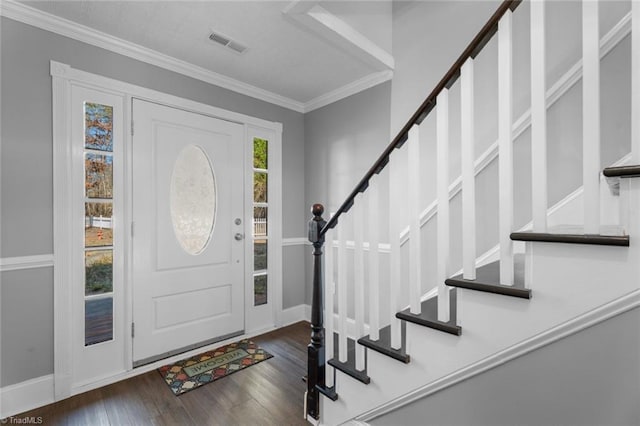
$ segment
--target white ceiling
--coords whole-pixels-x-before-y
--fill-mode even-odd
[[[96,1],[29,1],[21,0],[19,3],[160,53],[285,98],[303,106],[317,104],[320,99],[335,97],[348,88],[360,87],[362,81],[373,81],[381,75],[389,75],[393,67],[393,59],[390,54],[391,42],[391,0],[363,1],[211,1]],[[213,29],[249,47],[248,51],[241,55],[212,42],[207,38]],[[321,12],[312,16],[310,10],[315,7],[314,12]]]

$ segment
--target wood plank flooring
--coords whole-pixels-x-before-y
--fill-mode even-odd
[[[301,322],[251,339],[275,356],[268,360],[176,397],[162,379],[156,370],[37,409],[13,417],[41,417],[43,425],[110,425],[114,426],[139,425],[309,425],[303,418],[303,397],[307,386],[301,379],[306,373],[306,347],[310,339],[310,327],[308,322]]]

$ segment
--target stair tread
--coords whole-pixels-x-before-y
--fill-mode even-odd
[[[482,291],[510,296],[525,298],[531,298],[531,290],[525,288],[524,277],[524,263],[525,259],[523,254],[518,254],[514,256],[514,286],[506,285],[500,283],[500,261],[490,263],[476,269],[476,280],[470,280],[464,279],[462,274],[453,277],[446,280],[445,283],[450,286]]]
[[[620,177],[624,178],[635,177],[640,177],[640,165],[627,165],[623,166],[608,167],[603,170],[604,176],[609,177]]]
[[[421,314],[415,314],[411,313],[409,308],[396,314],[397,318],[417,324],[455,335],[461,335],[462,328],[456,325],[457,319],[457,293],[454,288],[450,293],[450,318],[448,322],[443,322],[438,320],[438,309],[437,296],[421,302]]]
[[[339,337],[338,333],[334,333],[334,351],[333,358],[327,361],[328,364],[359,381],[365,384],[370,384],[370,378],[367,374],[366,369],[362,371],[356,369],[355,364],[355,347],[356,343],[353,339],[347,338],[347,361],[343,362],[339,361]]]
[[[335,390],[335,386],[333,387],[327,387],[319,385],[314,386],[319,392],[327,397],[333,401],[339,400],[338,399],[338,395]]]
[[[401,349],[393,349],[391,346],[390,326],[387,326],[379,330],[379,339],[375,341],[370,339],[370,334],[359,339],[358,343],[368,348],[376,351],[404,363],[410,363],[410,356],[406,354],[406,350],[403,346]]]
[[[629,246],[629,236],[625,234],[624,228],[617,226],[600,226],[600,234],[585,234],[583,226],[573,225],[563,225],[550,228],[548,231],[543,233],[530,231],[515,232],[511,234],[511,239],[519,241],[554,242],[578,244],[606,245],[615,246]]]

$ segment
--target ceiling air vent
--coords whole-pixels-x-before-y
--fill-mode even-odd
[[[217,32],[213,32],[209,35],[209,39],[214,42],[234,51],[239,54],[245,53],[248,48],[243,44]]]

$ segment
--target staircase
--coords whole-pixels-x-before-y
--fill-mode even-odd
[[[572,208],[566,200],[553,207],[548,205],[549,172],[547,160],[547,117],[552,89],[547,90],[545,62],[545,1],[529,3],[531,36],[531,106],[529,113],[531,133],[531,189],[520,188],[514,178],[514,139],[523,119],[513,120],[513,17],[522,2],[505,0],[337,210],[326,221],[322,204],[312,206],[313,219],[309,223],[309,239],[314,248],[313,296],[305,414],[311,423],[332,425],[367,421],[640,305],[640,245],[633,236],[640,235],[640,165],[640,3],[634,1],[626,18],[631,24],[631,153],[615,165],[602,169],[601,149],[607,139],[601,140],[600,72],[603,44],[599,31],[599,2],[585,0],[582,6],[582,160],[582,187],[572,195]],[[483,226],[476,211],[476,175],[478,163],[487,159],[476,151],[474,85],[482,84],[474,74],[474,61],[495,37],[498,45],[498,130],[497,153],[498,245],[487,252],[478,254],[476,238]],[[428,117],[435,121],[437,199],[424,211],[420,161],[421,135]],[[460,115],[461,137],[461,177],[451,184],[450,114]],[[518,230],[514,225],[515,192],[531,190],[531,223]],[[462,245],[459,249],[452,241],[452,213],[461,215]],[[438,219],[435,238],[426,242],[423,228],[429,217]],[[450,91],[460,91],[460,111],[450,111]],[[460,184],[461,208],[453,211],[451,190]],[[463,267],[458,271],[451,270],[456,258]],[[434,286],[429,284],[428,274],[435,276]],[[570,219],[559,225],[557,217]]]

